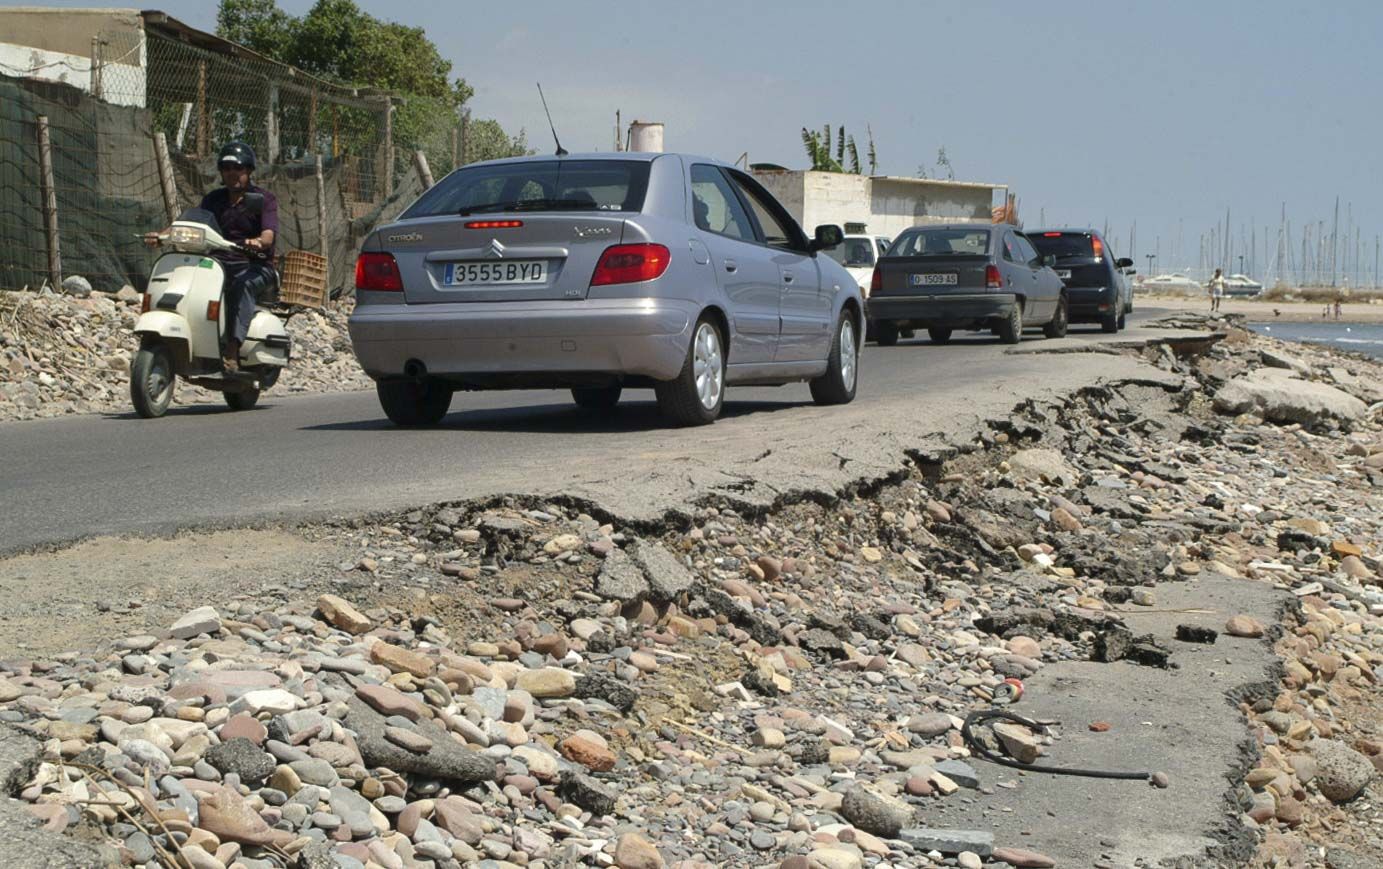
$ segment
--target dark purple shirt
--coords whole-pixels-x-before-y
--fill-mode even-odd
[[[212,213],[218,221],[221,235],[229,241],[238,242],[259,237],[264,230],[273,230],[277,239],[278,228],[277,199],[272,193],[252,183],[246,192],[263,194],[264,199],[262,211],[257,215],[250,212],[242,201],[237,204],[231,204],[229,191],[224,186],[204,195],[200,207]],[[248,262],[249,258],[239,252],[221,252],[215,257],[223,262],[234,263]],[[265,252],[272,259],[274,246],[270,245]]]

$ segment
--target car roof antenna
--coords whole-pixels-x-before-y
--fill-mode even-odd
[[[537,85],[545,112],[556,144],[556,156],[566,156],[568,153],[561,145],[556,132],[552,120],[540,83],[537,83]]]

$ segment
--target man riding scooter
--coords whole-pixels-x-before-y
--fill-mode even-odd
[[[222,337],[221,358],[226,373],[238,373],[241,348],[255,314],[257,300],[265,300],[276,286],[277,279],[271,264],[278,225],[277,201],[272,193],[254,184],[251,178],[255,165],[255,154],[248,144],[233,140],[219,150],[217,163],[224,186],[205,195],[199,207],[215,216],[224,239],[244,246],[250,254],[234,251],[216,251],[211,254],[221,265],[225,273],[224,303],[225,333]],[[248,192],[262,195],[262,207],[252,209],[244,198]],[[145,235],[145,243],[152,247],[159,244],[159,232]]]

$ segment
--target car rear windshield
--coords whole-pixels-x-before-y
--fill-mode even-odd
[[[888,252],[888,256],[928,256],[987,255],[990,233],[988,229],[937,229],[908,230],[897,238]]]
[[[824,250],[828,255],[843,266],[852,267],[869,267],[874,265],[875,261],[874,242],[870,239],[846,238],[840,245]]]
[[[597,160],[543,160],[471,166],[455,171],[429,190],[403,214],[404,218],[454,214],[464,215],[485,213],[555,211],[635,212],[641,210],[647,188],[651,162],[645,161]]]
[[[1027,237],[1042,255],[1052,255],[1059,259],[1084,257],[1089,258],[1094,256],[1092,237],[1087,233],[1028,233]]]

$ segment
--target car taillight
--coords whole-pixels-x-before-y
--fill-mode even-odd
[[[639,282],[653,280],[664,274],[670,262],[670,252],[664,245],[650,243],[613,245],[605,250],[591,278],[590,285],[595,286]]]
[[[1092,235],[1092,248],[1094,257],[1097,261],[1103,258],[1103,244],[1100,238]]]
[[[873,270],[870,285],[870,292],[871,294],[882,289],[882,273],[880,268],[876,265]]]
[[[986,289],[1000,289],[1002,286],[1002,281],[999,269],[996,265],[990,264],[986,266],[985,275]]]
[[[1054,231],[1052,232],[1047,232],[1043,233],[1043,237],[1052,238],[1056,238],[1060,237],[1063,233]]]
[[[400,272],[392,254],[375,252],[362,252],[357,259],[355,274],[355,283],[357,290],[376,291],[403,291],[403,286]]]

